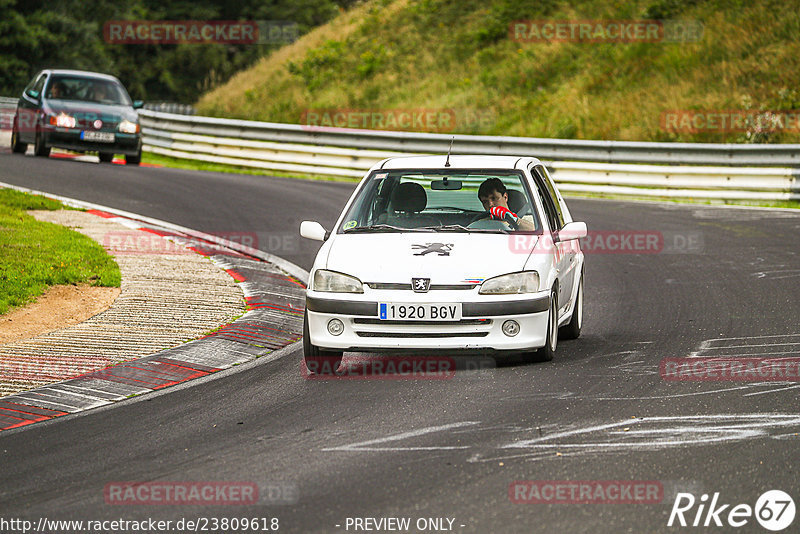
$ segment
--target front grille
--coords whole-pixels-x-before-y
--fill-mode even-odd
[[[355,324],[378,325],[393,325],[416,326],[446,326],[473,325],[488,326],[492,324],[492,319],[463,319],[459,321],[415,321],[393,320],[385,320],[370,318],[353,318],[352,321]]]
[[[455,332],[445,333],[441,332],[435,333],[417,333],[395,332],[356,332],[356,335],[360,337],[383,338],[440,338],[463,337],[483,337],[487,336],[489,332]]]
[[[379,290],[398,290],[413,291],[412,283],[391,283],[369,282],[365,282],[369,288]],[[429,290],[430,291],[443,290],[470,290],[478,286],[475,284],[431,284]]]

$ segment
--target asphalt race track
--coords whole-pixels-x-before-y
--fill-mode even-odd
[[[266,363],[257,361],[207,381],[0,435],[0,518],[100,520],[115,519],[279,518],[280,532],[354,532],[353,518],[453,518],[452,532],[664,532],[708,530],[666,526],[677,492],[718,495],[719,503],[730,505],[720,519],[739,503],[753,507],[764,491],[778,489],[800,498],[798,378],[768,382],[726,381],[666,381],[658,372],[662,359],[691,356],[800,356],[800,213],[574,199],[569,202],[574,219],[587,221],[590,231],[661,233],[664,246],[644,254],[587,252],[585,322],[581,339],[560,343],[553,363],[460,369],[451,380],[306,380],[300,372],[300,350]],[[12,155],[0,153],[0,181],[102,204],[212,233],[257,234],[260,247],[309,269],[319,243],[295,239],[300,220],[313,218],[329,229],[354,186],[349,184],[110,165]],[[257,483],[263,492],[258,504],[233,506],[109,505],[104,492],[110,483],[154,481],[220,481]],[[663,490],[661,504],[564,504],[511,502],[508,489],[516,481],[655,481]],[[766,532],[752,516],[739,532]],[[275,488],[280,497],[275,503],[266,488]],[[698,505],[685,514],[693,522]],[[729,524],[711,531],[731,531]]]

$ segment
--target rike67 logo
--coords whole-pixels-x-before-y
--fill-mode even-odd
[[[744,503],[733,505],[721,502],[719,492],[715,492],[709,501],[709,494],[703,494],[698,500],[692,493],[677,493],[668,521],[667,526],[694,527],[721,527],[725,526],[739,528],[748,525],[746,531],[753,532],[753,519],[765,529],[776,532],[784,530],[793,523],[796,511],[794,502],[790,495],[780,490],[769,490],[762,494],[757,500],[754,507]]]

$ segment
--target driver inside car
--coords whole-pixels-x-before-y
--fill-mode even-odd
[[[488,211],[492,219],[502,221],[515,223],[520,231],[535,231],[535,224],[531,215],[519,216],[510,210],[508,205],[509,197],[508,190],[503,182],[498,178],[494,177],[486,180],[480,185],[478,192],[478,197],[486,211]]]

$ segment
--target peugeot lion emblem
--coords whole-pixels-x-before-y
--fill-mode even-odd
[[[423,293],[428,292],[430,287],[430,278],[412,278],[412,286],[414,292]]]
[[[412,244],[412,250],[420,250],[413,255],[423,256],[431,253],[435,253],[439,256],[449,256],[454,244],[434,243],[428,243],[424,245],[420,244]]]

